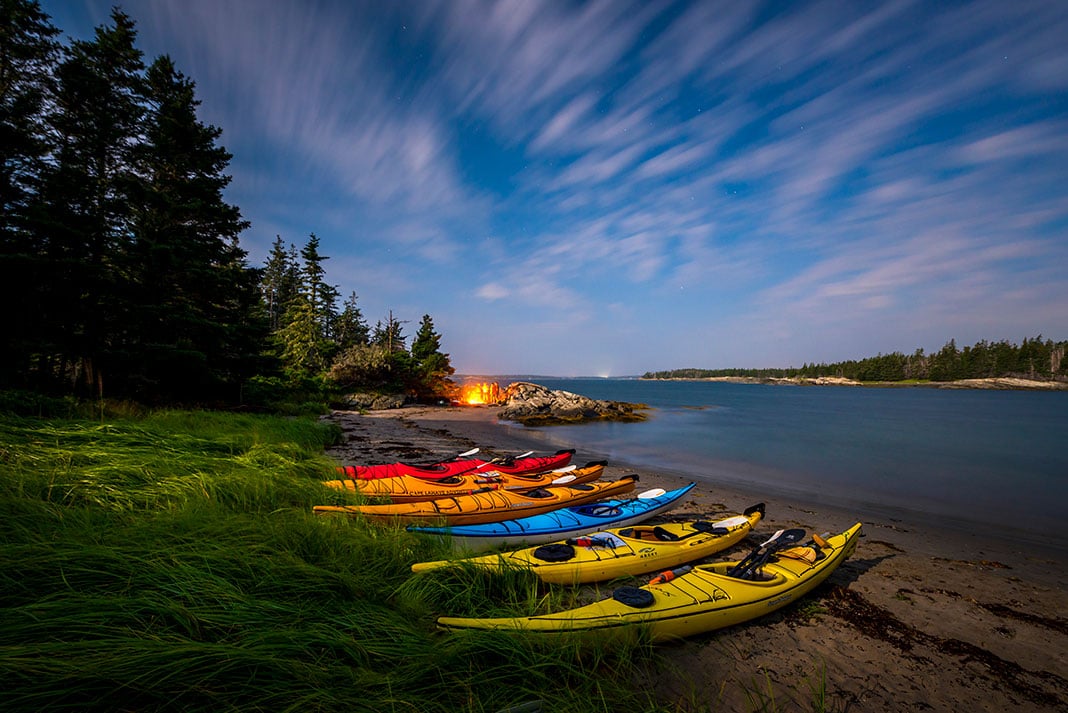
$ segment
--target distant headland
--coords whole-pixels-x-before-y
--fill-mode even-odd
[[[927,355],[921,348],[908,355],[900,352],[829,364],[806,363],[800,368],[772,369],[704,369],[690,368],[646,373],[640,378],[654,380],[690,380],[802,385],[871,386],[922,386],[945,388],[1068,390],[1068,362],[1065,358],[1068,342],[1043,339],[1041,335],[1033,339],[1024,339],[1020,346],[1007,341],[989,342],[984,340],[960,350],[952,339],[940,351]]]
[[[964,379],[949,381],[912,380],[892,381],[864,381],[835,377],[788,377],[784,378],[727,376],[715,377],[653,377],[643,376],[642,379],[653,380],[698,381],[734,383],[808,386],[844,386],[897,388],[914,387],[927,387],[945,389],[1035,390],[1068,390],[1068,381],[1040,380],[1010,377],[997,378]]]

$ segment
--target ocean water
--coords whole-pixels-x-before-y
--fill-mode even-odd
[[[510,424],[552,444],[578,447],[578,459],[602,458],[679,475],[710,484],[719,483],[905,519],[928,521],[934,516],[948,526],[969,531],[993,530],[1068,549],[1063,527],[1068,521],[1068,392],[1058,392],[790,386],[621,379],[537,379],[544,386],[596,398],[645,403],[653,407],[648,421],[639,423],[598,423],[528,429]]]

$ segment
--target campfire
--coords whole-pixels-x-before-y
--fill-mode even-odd
[[[463,405],[482,405],[498,403],[501,399],[501,390],[497,382],[481,382],[479,383],[469,383],[462,386],[457,401]]]

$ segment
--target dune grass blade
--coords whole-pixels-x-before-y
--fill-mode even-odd
[[[337,433],[312,420],[191,412],[157,412],[101,421],[0,417],[0,678],[0,711],[75,709],[127,711],[494,711],[532,700],[542,700],[543,710],[592,711],[656,709],[628,680],[643,655],[632,649],[591,650],[577,644],[552,645],[486,632],[464,637],[438,632],[433,622],[445,605],[474,612],[489,597],[499,598],[501,608],[542,608],[563,595],[518,572],[476,583],[412,578],[410,563],[446,556],[442,543],[394,528],[373,527],[358,519],[313,516],[310,507],[337,496],[319,483],[335,472],[321,450]]]

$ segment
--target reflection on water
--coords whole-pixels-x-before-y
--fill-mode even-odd
[[[1047,532],[1064,524],[1068,494],[1068,393],[962,390],[920,388],[793,387],[700,382],[650,382],[634,380],[543,380],[546,387],[571,391],[594,398],[646,403],[656,408],[645,423],[598,423],[523,430],[526,435],[540,434],[547,444],[577,446],[580,458],[599,458],[672,472],[708,482],[756,486],[778,494],[801,495],[810,501],[941,516],[974,524],[1006,523],[1033,533]]]

